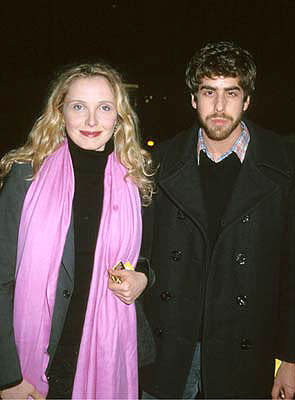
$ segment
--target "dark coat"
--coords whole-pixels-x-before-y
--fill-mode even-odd
[[[16,164],[12,169],[4,186],[0,193],[0,303],[0,387],[5,387],[21,380],[22,378],[14,337],[12,318],[12,311],[13,295],[15,279],[15,273],[18,231],[23,203],[27,191],[30,185],[31,180],[26,179],[32,176],[32,170],[30,164]],[[50,356],[51,361],[61,334],[74,285],[74,241],[73,220],[71,223],[67,236],[59,274],[50,340],[48,351]]]
[[[199,170],[197,163],[197,128],[182,133],[163,145],[158,180],[158,189],[152,206],[144,215],[145,236],[142,251],[149,257],[156,276],[156,282],[146,295],[144,301],[144,309],[155,336],[157,347],[157,358],[155,363],[143,370],[141,383],[143,390],[158,398],[181,398],[190,368],[195,345],[202,329],[201,363],[203,391],[206,398],[269,398],[273,382],[275,358],[295,362],[295,256],[294,252],[295,228],[294,213],[295,209],[293,165],[281,138],[247,122],[251,138],[243,164],[228,205],[220,222],[220,232],[210,256],[206,214],[203,202]]]

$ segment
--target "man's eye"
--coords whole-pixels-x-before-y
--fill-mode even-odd
[[[206,90],[205,92],[204,90],[204,94],[207,96],[211,96],[209,97],[213,96],[214,92],[213,90]]]
[[[227,92],[229,97],[236,97],[237,96],[237,92],[235,91],[230,91],[228,92]]]

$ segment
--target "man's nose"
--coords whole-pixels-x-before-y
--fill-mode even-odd
[[[218,94],[216,97],[215,107],[215,111],[218,112],[223,112],[225,108],[225,96],[222,94]]]

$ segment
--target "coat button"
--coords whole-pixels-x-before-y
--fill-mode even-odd
[[[183,212],[179,209],[178,208],[177,215],[177,219],[184,220],[185,218],[185,216]]]
[[[241,218],[242,223],[248,223],[250,220],[250,216],[249,215],[245,215],[242,217]]]
[[[235,258],[235,261],[240,265],[245,265],[247,261],[247,256],[243,253],[238,253]]]
[[[171,257],[173,261],[179,261],[181,259],[182,255],[182,251],[180,250],[175,250],[171,252]]]
[[[67,289],[63,291],[63,294],[64,298],[68,299],[69,298],[71,294],[69,290],[67,290]]]
[[[164,291],[160,294],[161,300],[166,301],[170,300],[172,296],[170,292],[166,291]]]
[[[154,331],[154,332],[157,337],[159,337],[163,334],[164,330],[165,329],[161,328],[157,327]]]
[[[237,296],[236,299],[238,305],[242,307],[246,306],[247,304],[247,296],[243,295],[239,295],[241,296]]]
[[[251,343],[249,339],[245,338],[242,338],[240,342],[240,348],[243,350],[249,350],[253,348],[253,344]]]

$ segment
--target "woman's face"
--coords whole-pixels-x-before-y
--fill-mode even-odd
[[[84,149],[89,150],[103,151],[106,144],[112,136],[117,117],[114,94],[107,80],[101,76],[95,77],[79,78],[71,84],[64,100],[63,112],[66,131],[69,136],[75,144]]]

